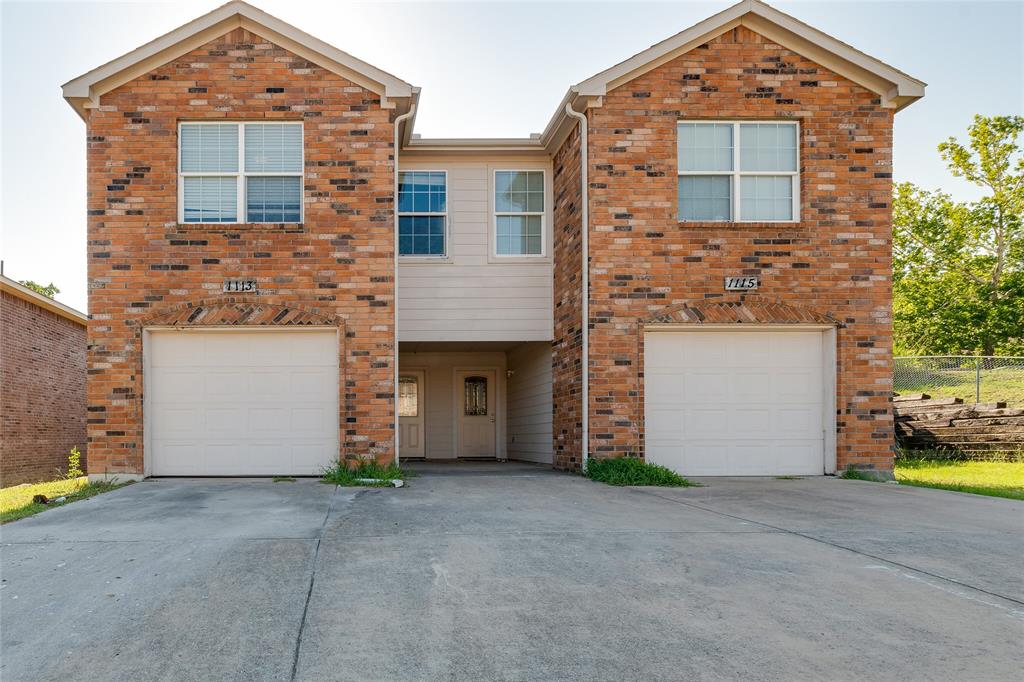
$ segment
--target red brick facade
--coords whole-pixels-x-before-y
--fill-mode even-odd
[[[0,437],[0,487],[53,479],[67,469],[69,449],[76,446],[82,454],[81,467],[86,467],[86,331],[84,323],[68,319],[5,291],[0,293],[0,412],[2,416],[2,433]]]
[[[554,221],[553,306],[553,367],[552,378],[553,440],[553,464],[559,468],[579,468],[580,444],[582,436],[582,415],[581,404],[582,376],[581,241],[582,207],[580,127],[576,125],[553,158]]]
[[[88,113],[88,237],[90,300],[88,382],[90,473],[143,473],[141,329],[153,320],[164,321],[186,306],[214,306],[236,302],[221,292],[225,278],[256,279],[260,295],[239,303],[291,311],[242,323],[283,324],[304,317],[343,325],[346,333],[341,352],[341,456],[393,458],[393,400],[393,127],[391,111],[382,108],[379,96],[240,28],[101,96],[100,107]],[[177,143],[179,121],[226,120],[304,121],[305,211],[303,224],[218,226],[178,224]],[[178,319],[175,324],[239,324],[238,314],[222,309],[208,318]]]
[[[600,106],[589,109],[590,309],[590,451],[596,456],[643,454],[643,363],[640,325],[669,311],[716,303],[758,303],[764,317],[747,323],[792,321],[770,318],[771,303],[779,302],[823,319],[835,320],[838,326],[837,429],[837,466],[891,471],[893,434],[891,407],[891,181],[893,109],[882,108],[877,95],[740,26],[606,94]],[[677,219],[677,123],[680,119],[797,120],[800,124],[800,221],[794,224],[680,223]],[[555,441],[557,466],[574,467],[579,460],[579,444],[558,439],[576,428],[574,411],[560,404],[556,388]],[[756,297],[722,291],[725,274],[759,275],[762,283]],[[567,288],[578,287],[579,259],[567,258],[564,266],[576,270],[555,276],[555,305],[573,298]],[[562,323],[556,311],[556,350],[574,348],[572,324]],[[579,181],[557,177],[572,170],[556,161],[555,189]],[[556,230],[561,231],[569,219],[561,200],[556,210]],[[555,159],[577,156],[569,139]],[[560,363],[572,362],[566,351],[556,356],[556,382]]]

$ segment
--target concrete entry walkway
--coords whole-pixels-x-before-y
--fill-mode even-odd
[[[477,463],[426,467],[406,489],[339,490],[311,481],[150,481],[3,527],[2,668],[3,679],[247,679],[488,680],[745,678],[750,679],[1008,679],[1019,672],[1024,621],[1024,503],[884,484],[836,480],[710,480],[700,489],[615,489],[540,467]]]

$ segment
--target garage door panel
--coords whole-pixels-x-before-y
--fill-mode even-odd
[[[825,385],[823,335],[820,331],[764,331],[748,331],[648,333],[645,337],[645,455],[651,461],[690,475],[747,475],[820,474],[824,472],[824,425]]]
[[[704,438],[715,437],[719,434],[727,432],[730,428],[730,414],[726,407],[694,407],[685,409],[681,420],[677,410],[665,410],[665,420],[676,425],[676,438],[682,441],[684,435],[694,438]]]
[[[758,436],[772,432],[773,425],[773,410],[769,407],[738,407],[729,411],[730,430],[720,434],[723,439],[733,439],[753,435]]]
[[[766,370],[746,369],[740,368],[730,374],[728,379],[731,383],[729,399],[745,403],[749,402],[770,401],[772,394],[773,380],[772,373]]]
[[[683,399],[688,403],[700,401],[711,403],[728,402],[730,395],[728,374],[716,369],[696,370],[690,369],[682,377],[682,389]]]
[[[151,332],[147,346],[147,422],[149,450],[146,455],[152,475],[228,476],[294,474],[315,475],[338,458],[338,361],[337,334],[333,330],[290,332],[241,329],[211,332]]]
[[[245,428],[246,424],[246,413],[244,409],[227,407],[219,408],[206,408],[203,420],[206,435],[214,435],[228,433],[236,433]]]

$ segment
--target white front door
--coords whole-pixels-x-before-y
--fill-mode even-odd
[[[496,457],[496,374],[494,370],[460,370],[456,374],[458,437],[458,457]]]
[[[684,475],[707,476],[822,475],[825,471],[825,428],[835,428],[826,424],[827,387],[825,333],[815,330],[777,331],[773,330],[709,331],[646,332],[644,353],[645,457],[650,462],[666,466]]]
[[[400,458],[417,458],[425,456],[425,411],[424,407],[425,391],[425,380],[424,371],[420,370],[400,371],[399,382],[398,401]]]
[[[237,476],[316,475],[339,458],[339,358],[337,330],[269,330],[237,328],[221,330],[153,330],[148,333],[146,347],[145,400],[148,474],[160,476]]]

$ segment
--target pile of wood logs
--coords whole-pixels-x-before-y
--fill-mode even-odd
[[[897,440],[903,448],[910,450],[939,450],[948,456],[969,459],[998,460],[1021,456],[1024,451],[1024,408],[1007,408],[1005,402],[966,404],[959,398],[932,398],[927,394],[894,395],[894,414]]]

